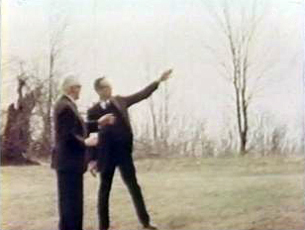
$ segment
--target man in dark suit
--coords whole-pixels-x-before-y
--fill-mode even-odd
[[[79,97],[81,86],[77,78],[71,75],[65,78],[62,87],[64,93],[55,104],[54,111],[55,145],[52,156],[51,167],[55,169],[57,173],[59,210],[59,230],[82,230],[83,210],[83,174],[86,170],[85,154],[86,146],[93,146],[97,144],[98,139],[94,137],[86,138],[87,130],[92,131],[97,131],[98,125],[103,126],[107,124],[112,124],[114,117],[108,114],[91,122],[85,124],[78,111],[75,102]]]
[[[141,190],[136,177],[136,170],[134,165],[132,156],[133,142],[133,135],[128,113],[128,108],[134,104],[139,102],[149,97],[158,87],[160,83],[168,79],[172,71],[171,69],[162,74],[160,78],[139,92],[129,96],[116,96],[112,97],[112,89],[111,85],[106,78],[100,78],[95,81],[94,87],[100,98],[101,101],[88,110],[88,120],[94,120],[103,115],[109,113],[115,115],[115,123],[111,126],[104,126],[99,134],[99,142],[98,146],[91,149],[90,154],[91,161],[89,165],[90,171],[97,169],[100,173],[101,182],[99,192],[98,209],[100,230],[105,230],[109,228],[109,197],[113,178],[116,166],[118,166],[123,180],[127,186],[133,200],[139,220],[145,229],[157,229],[150,224],[150,218],[147,212]]]

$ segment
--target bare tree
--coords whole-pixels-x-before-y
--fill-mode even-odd
[[[170,143],[169,143],[171,127],[171,122],[175,115],[172,111],[170,114],[170,107],[169,109],[171,99],[171,95],[167,81],[160,87],[158,94],[154,97],[149,98],[148,106],[149,114],[151,118],[153,145],[158,148],[155,150],[160,154],[161,152],[165,152],[169,154],[170,150]],[[151,82],[151,70],[149,65],[147,63],[146,70],[146,80]],[[157,98],[159,100],[157,103]]]
[[[256,36],[263,17],[257,13],[257,1],[253,1],[252,4],[248,4],[252,8],[245,7],[241,7],[239,14],[234,13],[228,2],[224,0],[219,13],[212,10],[209,11],[219,28],[224,39],[222,49],[228,51],[228,55],[219,56],[216,49],[207,46],[212,53],[217,56],[217,60],[222,74],[229,82],[233,88],[236,119],[239,139],[239,153],[244,156],[247,152],[248,136],[250,127],[249,126],[249,107],[252,102],[254,96],[258,91],[258,83],[264,78],[266,78],[266,72],[272,67],[274,63],[270,64],[269,61],[261,60],[257,68],[253,52],[253,51],[257,52],[260,48],[256,46]],[[260,51],[265,52],[265,50]]]
[[[37,164],[37,163],[29,159],[26,154],[30,145],[31,139],[30,118],[31,120],[32,113],[36,105],[36,99],[41,96],[41,86],[37,86],[32,89],[27,84],[31,76],[27,75],[23,70],[17,77],[18,83],[17,88],[17,92],[18,98],[17,102],[9,105],[7,112],[7,117],[3,135],[1,156],[1,165],[20,164]]]
[[[158,92],[148,99],[147,107],[148,117],[144,120],[143,120],[141,125],[135,127],[136,132],[138,137],[137,139],[137,143],[143,151],[144,148],[148,154],[153,155],[158,155],[164,153],[168,154],[171,152],[169,143],[171,126],[170,128],[171,120],[174,116],[174,113],[169,113],[169,106],[171,95],[170,95],[167,83],[163,83]],[[145,70],[145,75],[144,77],[146,83],[152,81],[152,71],[150,63],[146,61]]]
[[[41,151],[45,153],[45,155],[49,155],[50,151],[52,148],[52,107],[57,96],[59,92],[58,87],[58,79],[56,79],[56,75],[58,67],[57,66],[60,60],[60,57],[63,50],[63,43],[64,35],[68,25],[66,19],[61,17],[56,13],[50,20],[50,26],[52,27],[54,24],[54,28],[51,28],[48,53],[47,52],[48,60],[48,72],[47,87],[45,87],[45,96],[41,98],[40,104],[40,112],[43,120],[44,126],[44,131],[42,136],[43,138],[42,143],[44,143]]]

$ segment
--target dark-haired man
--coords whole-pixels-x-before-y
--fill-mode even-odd
[[[133,200],[139,220],[145,229],[158,229],[150,224],[150,218],[146,209],[142,193],[136,177],[136,170],[134,165],[132,156],[133,142],[133,135],[128,113],[128,108],[133,105],[149,97],[158,87],[161,82],[166,81],[170,76],[173,70],[168,70],[163,73],[160,78],[149,85],[142,90],[134,94],[127,96],[112,96],[112,87],[110,83],[105,77],[97,79],[94,84],[95,90],[100,97],[100,101],[88,110],[88,120],[95,120],[105,114],[112,114],[115,118],[115,123],[110,126],[105,126],[100,133],[100,140],[98,146],[90,150],[91,160],[89,167],[92,172],[96,167],[100,174],[101,183],[99,191],[98,209],[100,230],[105,230],[109,228],[109,197],[113,178],[116,166],[118,166],[123,180],[127,186]]]

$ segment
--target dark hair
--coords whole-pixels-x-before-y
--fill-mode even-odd
[[[100,84],[100,82],[104,80],[106,78],[104,77],[99,77],[101,78],[97,78],[94,82],[94,89],[97,90],[99,88]]]

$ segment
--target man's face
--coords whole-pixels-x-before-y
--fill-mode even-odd
[[[96,90],[96,91],[100,97],[100,98],[108,100],[106,99],[109,99],[112,95],[112,87],[110,83],[110,82],[105,79],[101,81],[100,81],[98,86]]]
[[[81,90],[81,86],[79,85],[75,86],[72,86],[71,89],[71,95],[73,95],[73,98],[76,100],[78,100],[80,95]]]

